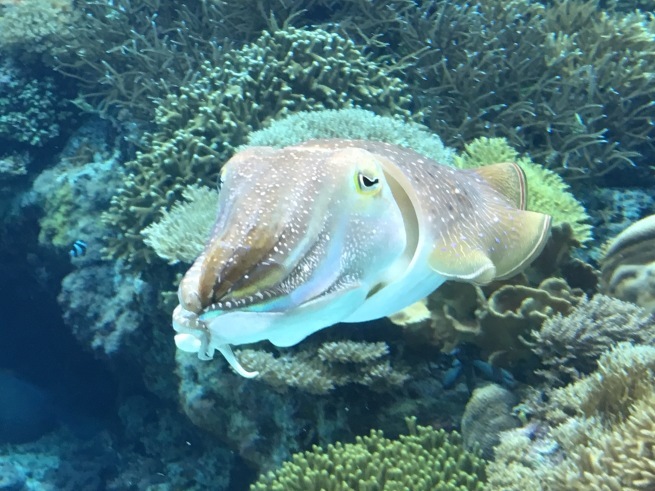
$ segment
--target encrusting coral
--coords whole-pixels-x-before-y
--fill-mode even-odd
[[[277,471],[262,475],[251,487],[251,491],[336,491],[345,489],[366,491],[410,489],[414,491],[471,491],[484,489],[484,461],[473,452],[468,452],[462,448],[461,439],[456,433],[449,434],[444,431],[417,425],[415,419],[408,418],[409,435],[400,435],[396,441],[386,438],[381,430],[371,431],[370,435],[356,438],[354,443],[337,443],[329,445],[324,449],[316,446],[310,451],[296,454]]]
[[[132,263],[152,260],[152,251],[143,246],[140,231],[154,221],[160,209],[168,209],[180,196],[185,186],[197,183],[214,184],[221,166],[244,141],[248,133],[261,127],[267,120],[303,110],[337,108],[359,106],[385,113],[409,116],[410,99],[404,93],[405,86],[382,65],[366,57],[353,42],[335,34],[320,30],[303,30],[290,28],[272,33],[265,32],[257,41],[237,50],[227,50],[219,64],[204,63],[196,79],[162,101],[155,114],[156,130],[144,138],[143,151],[137,153],[136,159],[126,164],[125,184],[113,200],[110,208],[103,219],[121,234],[108,240],[107,251],[111,256],[127,258]]]

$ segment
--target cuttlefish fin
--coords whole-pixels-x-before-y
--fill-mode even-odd
[[[525,173],[519,165],[515,163],[497,163],[470,170],[471,173],[475,174],[481,178],[495,190],[504,196],[517,208],[523,210],[526,208],[527,198],[527,185]]]
[[[436,239],[429,257],[429,265],[435,272],[449,279],[485,284],[494,280],[508,278],[519,272],[531,262],[542,250],[549,236],[551,217],[540,213],[527,211],[517,208],[517,204],[524,204],[525,190],[520,190],[512,194],[510,187],[513,178],[516,186],[525,187],[525,179],[518,167],[513,164],[498,164],[474,173],[483,178],[486,183],[480,186],[474,202],[471,203],[470,209],[458,210]],[[499,190],[492,186],[500,186]]]

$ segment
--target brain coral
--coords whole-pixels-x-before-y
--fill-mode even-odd
[[[104,220],[122,233],[109,242],[107,250],[114,256],[127,258],[133,262],[151,259],[153,253],[143,246],[140,231],[155,219],[160,208],[168,209],[180,195],[184,186],[201,181],[214,183],[221,165],[245,139],[246,134],[261,127],[267,120],[303,110],[359,106],[380,112],[409,116],[410,99],[403,92],[405,87],[398,79],[389,75],[383,67],[362,54],[362,50],[351,41],[333,33],[289,28],[271,33],[267,31],[256,41],[240,49],[226,52],[222,61],[214,65],[205,63],[196,79],[162,101],[156,112],[156,131],[146,136],[142,149],[133,161],[127,164],[125,184],[113,201]]]

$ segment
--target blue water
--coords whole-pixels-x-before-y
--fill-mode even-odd
[[[604,243],[635,222],[655,213],[653,164],[655,127],[655,25],[640,2],[585,4],[580,0],[465,3],[461,1],[251,1],[5,0],[0,7],[0,491],[103,490],[244,490],[299,452],[338,442],[350,442],[376,428],[392,439],[407,431],[405,417],[415,416],[421,425],[462,432],[462,417],[474,391],[491,383],[501,386],[528,409],[518,420],[505,409],[501,416],[485,412],[493,438],[478,438],[464,427],[464,442],[478,441],[490,461],[503,429],[521,427],[536,442],[531,449],[548,467],[573,457],[574,452],[547,432],[556,426],[549,401],[552,388],[572,384],[531,341],[546,319],[571,313],[581,298],[607,292],[600,279]],[[407,146],[449,165],[476,138],[503,138],[521,156],[561,176],[588,213],[593,236],[584,246],[566,241],[550,246],[525,274],[478,289],[464,283],[446,283],[426,304],[432,318],[401,327],[388,319],[330,327],[287,349],[266,342],[238,347],[237,358],[252,359],[262,376],[251,381],[234,373],[220,355],[209,362],[175,349],[171,315],[177,303],[176,288],[192,260],[161,259],[140,233],[183,199],[183,189],[197,183],[216,189],[220,166],[248,142],[249,135],[293,114],[353,107],[370,111],[345,124],[325,117],[310,133],[331,137],[380,139]],[[650,342],[628,330],[593,347],[576,343],[562,363],[582,377],[593,374],[597,358],[623,340],[639,345]],[[295,142],[311,131],[296,122],[262,138]],[[330,343],[361,342],[346,360],[329,359]],[[551,306],[526,320],[523,301],[531,296]],[[642,271],[653,265],[652,232],[643,237]],[[542,280],[564,277],[568,287],[546,295]],[[636,302],[652,313],[655,295],[650,284]],[[515,489],[500,483],[498,470],[490,470],[491,489]],[[193,232],[211,228],[213,209],[201,225],[189,224]],[[630,489],[632,476],[617,470],[622,489]],[[642,383],[655,390],[655,373],[649,368]],[[653,321],[644,321],[641,332],[655,332]],[[175,237],[174,248],[196,239]],[[628,419],[631,409],[622,407],[617,418]],[[362,361],[357,354],[369,350],[377,352]],[[566,414],[578,423],[590,415]],[[299,174],[300,185],[313,177]]]

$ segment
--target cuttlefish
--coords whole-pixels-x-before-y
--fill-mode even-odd
[[[217,349],[238,373],[249,378],[258,374],[244,369],[233,354],[231,346],[267,340],[280,347],[293,346],[315,332],[340,322],[361,322],[389,316],[426,297],[447,279],[482,284],[515,275],[540,253],[549,235],[551,218],[546,215],[526,210],[526,178],[518,164],[502,163],[464,171],[438,163],[411,150],[396,145],[371,141],[329,139],[311,141],[283,148],[251,147],[234,155],[222,168],[216,221],[204,249],[182,279],[178,290],[179,304],[173,314],[176,346],[209,360]]]

